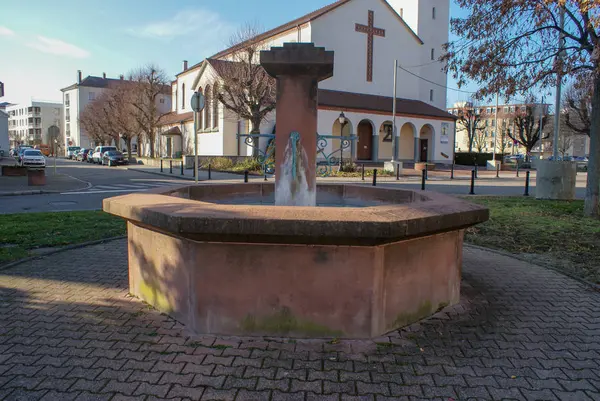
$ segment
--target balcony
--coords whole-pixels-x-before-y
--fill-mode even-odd
[[[70,107],[70,101],[68,100],[66,101],[65,102],[65,107]]]

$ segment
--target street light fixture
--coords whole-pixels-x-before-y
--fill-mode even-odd
[[[205,98],[202,93],[196,91],[191,98],[191,107],[194,113],[194,151],[195,157],[194,161],[195,177],[195,183],[198,184],[198,177],[199,173],[198,164],[198,134],[197,129],[198,113],[204,109],[205,105]]]
[[[341,127],[340,130],[340,153],[339,166],[339,170],[341,171],[343,167],[343,138],[344,134],[343,131],[344,127],[347,122],[347,119],[342,111],[339,116],[338,119],[339,122]]]

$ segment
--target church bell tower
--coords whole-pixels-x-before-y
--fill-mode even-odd
[[[447,75],[442,71],[443,65],[437,61],[443,53],[443,46],[449,40],[450,0],[386,0],[390,4],[424,43],[420,55],[419,60],[407,68],[415,74],[440,85],[432,84],[424,80],[420,80],[420,99],[441,109],[445,109],[447,92],[445,88],[447,84]]]

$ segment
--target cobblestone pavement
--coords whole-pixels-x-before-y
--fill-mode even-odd
[[[388,400],[411,399],[464,400],[469,399],[600,400],[600,293],[555,272],[486,251],[472,248],[465,249],[463,299],[459,305],[445,310],[430,319],[374,341],[293,340],[273,338],[187,337],[183,326],[127,295],[126,244],[120,241],[57,254],[0,272],[0,399],[13,400],[181,400]]]

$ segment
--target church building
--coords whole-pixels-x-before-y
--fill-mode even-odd
[[[447,76],[438,60],[448,39],[449,25],[449,0],[339,0],[334,3],[266,32],[255,39],[265,47],[280,46],[288,42],[312,42],[317,46],[334,51],[334,75],[319,83],[318,104],[318,133],[322,135],[355,135],[356,140],[343,156],[358,162],[381,162],[393,159],[406,162],[421,161],[436,163],[451,163],[453,158],[456,117],[446,111],[446,90]],[[231,59],[237,48],[233,47],[222,51],[189,68],[186,61],[183,69],[172,83],[172,111],[165,116],[161,130],[164,156],[173,156],[178,152],[193,153],[193,115],[189,102],[194,91],[201,91],[206,97],[206,106],[199,118],[198,153],[204,156],[248,156],[253,150],[235,135],[248,133],[249,123],[240,119],[215,100],[221,62]],[[397,59],[396,147],[393,146],[393,124],[392,120],[394,69]],[[275,117],[274,113],[261,124],[261,133],[270,134],[274,131]]]

